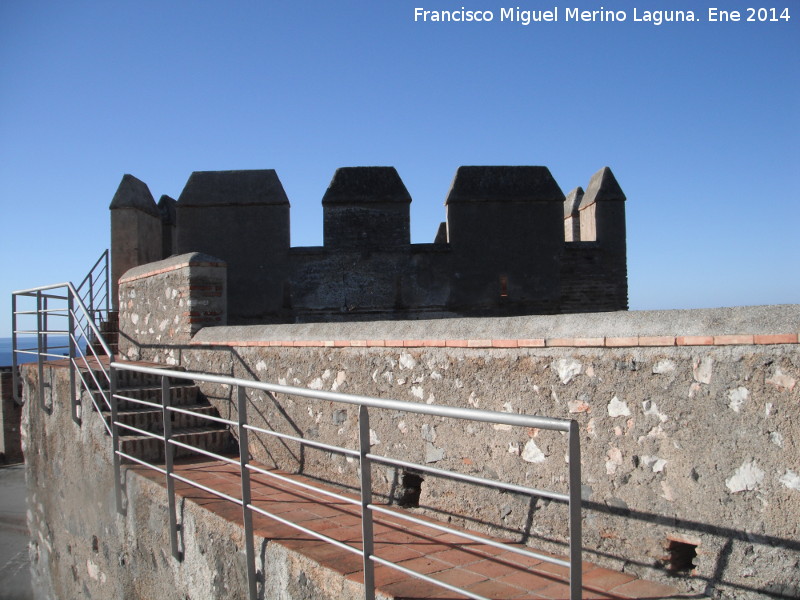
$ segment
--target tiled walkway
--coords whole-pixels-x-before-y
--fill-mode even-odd
[[[382,514],[375,514],[374,535],[376,556],[492,599],[515,600],[569,599],[568,569],[484,545],[475,544],[459,537]],[[360,549],[361,531],[359,507],[258,474],[251,476],[253,504],[285,519]],[[254,512],[254,528],[257,535],[290,548],[349,579],[363,582],[362,557],[321,540]],[[584,599],[663,599],[684,597],[671,587],[642,580],[629,575],[598,567],[588,562],[583,565]],[[432,598],[459,600],[467,597],[409,576],[389,567],[375,564],[376,587],[381,593],[399,599],[415,600]],[[176,474],[234,497],[241,498],[238,466],[215,460],[186,459],[176,462]],[[242,523],[241,506],[177,480],[175,487],[178,494],[232,522]],[[129,468],[164,485],[164,477],[160,473],[137,466]],[[311,481],[300,476],[288,475],[292,480]]]

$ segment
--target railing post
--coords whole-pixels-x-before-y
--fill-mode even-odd
[[[248,467],[249,457],[248,431],[245,426],[247,422],[247,412],[246,389],[240,385],[237,389],[238,430],[240,462],[243,524],[245,533],[244,541],[246,552],[249,600],[257,600],[257,595],[254,539],[252,512],[249,507],[251,503],[251,496],[250,473]]]
[[[578,423],[572,419],[569,430],[569,502],[570,558],[570,600],[579,600],[582,596],[582,537],[581,504],[581,468],[580,431]]]
[[[372,510],[368,507],[372,502],[371,477],[371,464],[367,455],[370,450],[370,429],[368,409],[364,404],[359,406],[359,443],[360,465],[361,502],[362,524],[363,558],[364,586],[364,594],[365,600],[374,600],[375,596],[374,573],[374,565],[371,559],[374,552]]]
[[[39,290],[36,295],[37,301],[37,308],[36,312],[37,324],[37,356],[38,378],[39,383],[38,390],[39,398],[38,398],[40,407],[47,412],[44,399],[44,379],[43,358],[42,354],[43,350],[43,342],[42,301],[42,292]]]
[[[175,494],[173,474],[174,470],[174,449],[171,443],[172,433],[171,413],[170,409],[171,403],[171,393],[168,377],[162,375],[161,382],[162,414],[164,438],[164,450],[168,504],[170,532],[170,541],[173,557],[178,560],[182,560],[182,555],[178,543],[178,529],[176,511]]]
[[[12,332],[12,374],[13,396],[18,405],[22,403],[19,391],[19,379],[17,355],[17,298],[16,294],[12,294],[12,298],[11,302],[12,306]]]
[[[90,272],[88,277],[89,291],[89,304],[88,308],[89,312],[89,317],[96,326],[97,324],[94,307],[94,301],[93,278],[93,274],[94,273]]]
[[[81,425],[80,404],[80,394],[76,387],[75,356],[75,347],[74,332],[75,326],[73,313],[74,309],[72,292],[68,288],[67,292],[68,304],[67,312],[68,320],[68,325],[69,371],[69,385],[72,408],[72,415],[73,421],[77,424]]]
[[[109,251],[110,250],[106,249],[103,254],[104,258],[104,278],[105,300],[105,310],[106,320],[110,319],[109,315],[110,313],[110,302],[109,279]]]
[[[110,363],[109,366],[109,397],[111,408],[111,429],[113,460],[113,465],[115,485],[115,495],[117,512],[123,515],[125,510],[123,504],[122,491],[121,468],[119,452],[119,432],[117,424],[118,420],[117,379],[117,372]],[[103,390],[98,390],[101,394]]]

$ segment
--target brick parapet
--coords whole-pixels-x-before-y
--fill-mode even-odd
[[[241,347],[335,347],[339,348],[354,347],[385,347],[408,348],[439,347],[484,349],[489,348],[541,348],[545,347],[574,348],[617,348],[695,346],[705,346],[794,345],[798,344],[798,334],[739,334],[716,336],[649,336],[578,338],[498,339],[404,339],[310,340],[234,340],[218,341],[192,340],[192,346]]]

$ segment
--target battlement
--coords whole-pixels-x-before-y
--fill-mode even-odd
[[[126,174],[110,205],[112,226],[112,276],[116,282],[127,269],[175,254],[199,252],[224,260],[228,268],[228,315],[233,323],[412,318],[467,315],[483,316],[627,310],[627,284],[624,195],[609,167],[603,168],[591,178],[585,194],[580,187],[566,197],[546,166],[466,166],[458,168],[445,202],[446,217],[431,244],[410,243],[410,195],[394,167],[351,167],[338,169],[322,199],[324,230],[323,247],[292,247],[290,243],[290,202],[275,170],[193,172],[177,202],[164,195],[157,205],[145,183]]]

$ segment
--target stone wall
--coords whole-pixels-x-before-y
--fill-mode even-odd
[[[173,346],[189,342],[194,334],[204,327],[211,325],[225,325],[227,321],[226,265],[217,259],[197,253],[189,253],[134,268],[126,272],[119,281],[120,328],[119,345],[120,355],[129,360],[137,360],[144,357],[151,359],[155,356],[167,364],[179,364]]]
[[[21,420],[22,406],[14,400],[13,385],[13,375],[11,367],[0,367],[0,463],[17,463],[22,461],[23,457],[21,447]]]
[[[588,559],[721,598],[797,597],[800,577],[800,463],[800,401],[799,306],[483,319],[205,328],[174,352],[185,368],[277,383],[416,402],[573,418],[581,427],[584,510],[584,544]],[[546,488],[566,489],[566,441],[556,434],[379,412],[371,416],[373,452],[419,463]],[[422,476],[418,511],[562,552],[566,534],[566,508],[557,503],[492,493]],[[253,421],[287,433],[352,447],[358,437],[354,408],[283,395],[250,394]],[[250,449],[256,458],[347,487],[357,486],[357,465],[341,457],[253,436]],[[379,494],[399,503],[408,490],[403,472],[379,467],[373,474]],[[203,390],[224,416],[236,414],[227,388],[207,386]]]
[[[127,270],[178,253],[200,252],[217,257],[228,265],[228,314],[231,323],[304,322],[561,313],[627,309],[627,279],[624,195],[609,168],[602,169],[591,178],[586,194],[573,192],[567,199],[546,167],[459,167],[446,200],[446,219],[432,244],[410,244],[410,196],[396,170],[390,167],[339,168],[323,198],[324,245],[317,247],[290,247],[290,203],[274,170],[194,172],[176,202],[164,196],[157,207],[146,185],[126,174],[112,202],[112,276],[115,282]],[[576,233],[565,237],[565,228]]]
[[[116,512],[110,438],[86,394],[82,398],[83,423],[76,426],[70,415],[68,369],[45,367],[45,411],[36,401],[39,385],[35,367],[23,366],[24,396],[23,430],[28,494],[28,528],[31,533],[31,563],[35,600],[76,599],[97,600],[122,599],[197,600],[228,600],[248,597],[246,556],[241,528],[187,499],[179,503],[183,560],[173,558],[170,549],[166,488],[130,470],[124,474],[124,514]],[[256,537],[256,567],[259,574],[258,597],[280,600],[351,600],[359,595],[360,585],[337,575],[284,546]]]

